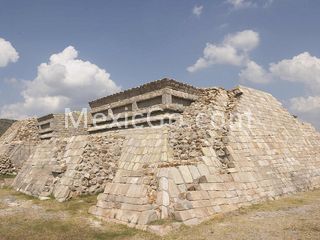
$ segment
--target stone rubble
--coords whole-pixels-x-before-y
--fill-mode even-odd
[[[16,174],[16,170],[13,164],[12,163],[10,158],[5,154],[1,155],[0,156],[0,175],[14,175]]]

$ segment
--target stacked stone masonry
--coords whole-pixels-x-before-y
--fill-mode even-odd
[[[311,125],[301,122],[284,109],[276,99],[267,93],[241,86],[232,90],[226,90],[219,88],[197,89],[182,84],[184,93],[176,87],[169,91],[179,91],[193,101],[180,107],[174,122],[152,127],[95,131],[77,136],[57,136],[41,141],[36,130],[29,133],[30,137],[25,134],[17,134],[19,127],[12,126],[0,139],[0,155],[9,170],[15,171],[7,160],[9,147],[19,139],[24,143],[26,138],[37,144],[30,156],[24,163],[13,183],[14,188],[24,193],[45,199],[52,196],[61,202],[78,195],[99,193],[97,205],[90,208],[91,213],[103,219],[145,229],[154,221],[162,219],[170,219],[193,225],[209,218],[217,213],[230,211],[240,207],[279,197],[288,194],[320,187],[320,134]],[[90,103],[94,113],[130,103],[134,107],[132,99],[151,99],[153,92],[150,84],[136,89],[101,99]],[[149,103],[143,103],[140,107],[160,103],[154,99]],[[164,83],[168,85],[167,80],[155,83],[159,85]],[[131,108],[133,112],[140,109]],[[169,81],[169,85],[176,83]]]
[[[112,130],[122,128],[133,128],[139,126],[161,125],[166,122],[167,123],[176,121],[185,108],[197,99],[200,92],[200,90],[191,86],[174,81],[170,79],[162,79],[142,86],[109,96],[93,101],[89,103],[92,109],[91,113],[93,121],[91,126],[88,131],[91,133],[95,133],[102,131]]]
[[[244,87],[240,87],[231,91],[220,89],[205,89],[197,101],[190,105],[183,114],[183,122],[177,122],[172,125],[161,127],[148,134],[146,129],[128,136],[128,142],[137,143],[136,147],[125,145],[121,159],[124,167],[117,172],[115,180],[107,185],[103,194],[99,195],[97,205],[91,209],[92,213],[102,218],[134,226],[145,228],[147,224],[159,219],[174,219],[187,224],[196,224],[208,218],[217,213],[229,211],[265,200],[277,198],[282,195],[320,187],[320,135],[311,125],[300,122],[283,108],[280,103],[269,94]],[[161,158],[155,149],[143,145],[140,139],[157,139],[165,153]],[[201,113],[205,113],[200,125],[195,124],[194,120]],[[130,149],[130,155],[125,155],[125,149]],[[216,116],[211,120],[211,115]],[[143,162],[135,162],[136,159]]]
[[[15,175],[34,150],[40,139],[39,138],[37,128],[36,119],[29,119],[25,120],[19,121],[14,122],[0,138],[0,175]]]
[[[68,114],[51,114],[41,117],[37,119],[40,137],[42,140],[54,138],[59,138],[73,136],[83,135],[87,134],[85,123],[85,118],[86,116],[79,112],[73,112]],[[74,125],[74,123],[77,124],[78,125]]]

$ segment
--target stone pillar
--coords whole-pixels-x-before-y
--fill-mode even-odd
[[[165,104],[172,104],[172,95],[170,93],[164,92],[162,96],[162,103]]]
[[[138,110],[137,102],[135,100],[132,104],[132,111],[134,111]]]

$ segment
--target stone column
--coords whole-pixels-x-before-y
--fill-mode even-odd
[[[137,102],[135,100],[132,104],[132,111],[134,111],[138,110]]]
[[[165,104],[172,104],[172,96],[169,92],[165,91],[162,96],[162,103]]]

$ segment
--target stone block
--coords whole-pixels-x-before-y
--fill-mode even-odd
[[[193,181],[192,175],[190,174],[188,166],[179,166],[179,169],[181,174],[183,178],[185,183],[192,183]]]
[[[158,214],[157,213],[155,210],[148,210],[150,211],[145,211],[141,213],[138,220],[138,224],[141,225],[145,225],[154,221],[158,220],[159,218]]]
[[[191,201],[202,200],[209,199],[209,195],[207,191],[193,191],[191,192],[187,192],[186,197],[187,200]]]
[[[225,187],[223,183],[200,183],[200,186],[202,190],[209,191],[224,191],[225,189]]]
[[[186,200],[180,200],[174,204],[174,208],[176,211],[180,211],[192,209],[193,207],[192,203],[190,201]]]
[[[169,194],[165,191],[161,191],[157,193],[157,204],[161,206],[161,205],[164,206],[169,206],[170,202]]]
[[[209,169],[205,164],[199,164],[198,163],[197,168],[201,176],[204,175],[208,175],[210,174]]]
[[[169,185],[168,179],[165,177],[161,177],[159,180],[159,190],[161,190],[168,191]]]
[[[189,211],[187,210],[183,211],[178,211],[174,212],[174,216],[175,220],[184,222],[190,219],[195,217],[190,211],[189,209]]]
[[[173,167],[174,168],[169,168],[169,178],[174,179],[172,180],[176,183],[174,184],[180,184],[184,183],[183,178],[182,178],[178,169]]]
[[[194,180],[199,178],[200,176],[200,174],[197,168],[193,165],[189,165],[188,167],[193,179],[194,179]]]
[[[180,191],[177,186],[174,182],[173,180],[169,179],[169,183],[168,190],[170,197],[177,198],[180,192]]]

